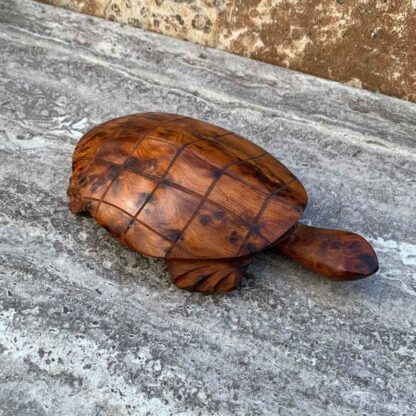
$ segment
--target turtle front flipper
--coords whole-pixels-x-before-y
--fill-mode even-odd
[[[298,223],[284,238],[280,240],[276,246],[282,253],[290,257],[307,268],[324,275],[334,280],[354,280],[366,277],[376,273],[379,267],[377,256],[372,247],[364,238],[357,234],[345,231],[317,228]]]
[[[232,259],[214,260],[168,260],[168,268],[172,282],[179,288],[194,291],[211,293],[216,292],[226,292],[235,289],[239,284],[243,274],[244,268],[248,266],[253,260],[253,256],[247,256]]]

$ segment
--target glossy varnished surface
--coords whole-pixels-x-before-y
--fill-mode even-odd
[[[377,255],[371,245],[361,236],[351,232],[336,230],[330,230],[298,224],[288,236],[276,246],[281,252],[295,260],[310,269],[334,280],[354,280],[366,277],[376,273],[379,267]]]
[[[73,156],[73,173],[68,191],[71,209],[75,212],[87,211],[115,236],[142,254],[170,259],[210,259],[239,257],[260,251],[270,245],[294,225],[306,206],[307,196],[300,182],[279,162],[259,146],[227,130],[202,121],[178,115],[163,113],[143,113],[128,116],[106,122],[89,131],[79,142]]]
[[[173,283],[179,288],[188,290],[208,293],[219,292],[227,292],[236,289],[239,285],[243,276],[244,269],[252,262],[253,258],[249,256],[233,259],[217,260],[177,261],[173,260],[168,262],[168,269]]]
[[[0,408],[6,416],[177,416],[278,416],[334,415],[408,416],[414,414],[416,375],[413,362],[416,352],[415,220],[416,195],[414,182],[416,105],[329,82],[161,36],[31,1],[0,0],[0,208]],[[74,147],[85,132],[102,121],[130,113],[155,110],[175,112],[210,121],[251,139],[283,162],[301,180],[311,197],[303,220],[322,227],[352,230],[370,238],[382,265],[377,277],[341,284],[321,278],[271,249],[261,254],[247,270],[240,290],[213,297],[175,289],[163,262],[140,255],[122,245],[91,218],[70,214],[66,194]]]

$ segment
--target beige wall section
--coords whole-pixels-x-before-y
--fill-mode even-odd
[[[167,35],[177,37],[293,69],[410,100],[416,102],[416,0],[222,0],[40,0],[75,10],[140,27]]]

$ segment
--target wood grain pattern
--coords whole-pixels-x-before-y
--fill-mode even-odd
[[[247,258],[280,241],[281,237],[296,229],[292,239],[288,238],[280,246],[284,252],[304,264],[325,274],[352,275],[355,269],[336,269],[336,253],[341,262],[353,263],[355,258],[352,254],[334,251],[334,261],[327,262],[313,258],[323,254],[314,246],[329,237],[336,241],[335,234],[313,234],[316,239],[306,244],[306,234],[300,234],[303,226],[295,227],[307,204],[307,195],[302,185],[290,171],[265,150],[236,134],[205,122],[174,114],[160,113],[142,113],[111,120],[92,129],[79,142],[73,156],[73,172],[68,190],[71,210],[76,213],[86,211],[119,240],[142,254],[167,259],[172,277],[178,286],[201,291],[224,291],[234,289],[241,277],[241,267],[247,264]],[[310,255],[301,256],[302,245]],[[359,274],[366,272],[354,263]],[[204,268],[203,282],[200,273],[195,271]],[[357,251],[366,248],[357,244]]]
[[[376,273],[379,267],[377,256],[371,246],[363,237],[351,232],[336,230],[331,230],[313,227],[302,224],[298,224],[288,236],[276,246],[281,252],[295,260],[304,266],[312,270],[335,280],[354,280],[366,277]]]
[[[168,261],[168,269],[173,283],[178,287],[185,290],[210,293],[217,292],[226,292],[237,288],[240,283],[244,270],[253,260],[252,255],[235,259],[222,260],[180,261]]]
[[[145,113],[124,117],[101,124],[90,131],[80,141],[73,156],[73,173],[69,189],[70,205],[75,212],[86,209],[82,199],[94,198],[100,200],[96,209],[100,211],[102,203],[109,203],[134,216],[131,222],[137,219],[171,241],[172,246],[164,257],[154,253],[157,257],[214,259],[240,255],[241,245],[250,228],[256,233],[267,225],[268,237],[259,238],[256,245],[250,244],[250,252],[261,251],[292,226],[291,219],[271,227],[268,216],[258,217],[263,201],[271,198],[270,204],[278,203],[276,189],[280,189],[288,180],[289,186],[298,197],[298,206],[306,205],[306,193],[297,193],[294,177],[288,170],[260,147],[229,131],[202,121],[166,113]],[[302,213],[290,202],[287,209],[292,211],[296,221]],[[246,168],[237,176],[232,176],[232,169],[244,164]],[[241,204],[243,196],[246,202]]]

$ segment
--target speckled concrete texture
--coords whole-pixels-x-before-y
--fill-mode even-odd
[[[25,0],[0,0],[0,309],[0,416],[191,415],[329,415],[413,416],[415,412],[416,359],[416,234],[414,217],[416,201],[416,105],[331,82],[133,28]],[[343,284],[329,282],[277,254],[264,252],[249,269],[241,290],[225,295],[208,296],[180,291],[170,283],[163,262],[140,256],[117,242],[89,217],[77,217],[68,211],[66,193],[71,154],[77,141],[88,128],[107,119],[132,112],[157,110],[175,112],[207,120],[247,136],[279,158],[302,180],[311,197],[303,221],[320,226],[350,229],[363,234],[375,245],[382,266],[377,276],[356,282]]]
[[[416,0],[408,0],[243,0],[39,0],[49,3],[143,28],[167,35],[226,50],[234,53],[341,82],[409,100],[416,101]]]

